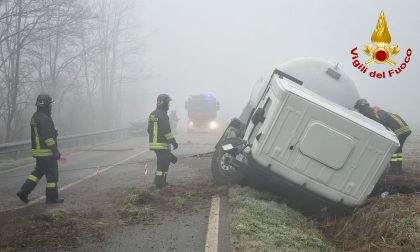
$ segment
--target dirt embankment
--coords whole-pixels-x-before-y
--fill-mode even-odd
[[[320,228],[329,240],[341,250],[348,251],[416,251],[420,246],[420,198],[416,195],[399,195],[395,194],[384,198],[374,198],[370,199],[367,205],[359,209],[356,209],[352,215],[341,217],[325,219],[324,222],[320,223]]]
[[[352,214],[345,216],[335,216],[326,218],[320,223],[320,227],[328,239],[334,243],[339,248],[346,251],[356,250],[359,251],[416,251],[420,246],[420,196],[417,192],[420,184],[419,163],[415,161],[414,170],[407,167],[403,176],[389,176],[385,175],[378,184],[376,189],[375,195],[368,199],[364,206],[354,210]],[[384,192],[383,197],[380,195]]]
[[[420,141],[416,138],[414,138],[404,146],[404,156],[406,157],[403,164],[403,170],[404,174],[402,176],[384,175],[380,180],[375,188],[372,196],[363,207],[354,210],[352,214],[345,216],[339,216],[326,218],[320,223],[320,227],[328,239],[336,245],[340,250],[351,251],[418,251],[420,247],[420,194],[418,194],[420,187]],[[382,197],[380,195],[385,192]]]
[[[372,195],[364,205],[350,212],[339,213],[326,208],[321,208],[317,211],[307,211],[297,210],[286,205],[287,200],[269,193],[260,192],[248,189],[237,189],[231,198],[232,216],[231,228],[234,248],[239,251],[258,251],[262,250],[273,251],[420,251],[420,193],[420,141],[415,139],[408,143],[404,151],[405,157],[403,172],[403,176],[384,175],[377,184]]]
[[[232,243],[236,251],[368,251],[417,251],[420,247],[420,197],[416,194],[392,194],[383,198],[377,196],[371,197],[365,205],[347,214],[320,213],[315,217],[311,211],[311,216],[307,216],[287,205],[285,200],[278,196],[248,188],[238,188],[230,188],[231,221]]]

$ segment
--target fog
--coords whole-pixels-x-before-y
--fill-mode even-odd
[[[412,128],[420,129],[420,118],[416,109],[419,90],[419,79],[417,72],[419,68],[420,18],[417,12],[420,8],[420,3],[413,1],[396,2],[372,1],[277,1],[273,0],[257,1],[238,1],[156,0],[152,1],[136,0],[48,0],[41,2],[26,0],[9,0],[0,2],[0,103],[0,143],[28,139],[30,115],[35,111],[34,100],[41,91],[51,94],[56,101],[53,108],[53,117],[61,134],[65,135],[126,127],[131,123],[146,118],[155,107],[156,97],[161,93],[167,93],[172,97],[171,110],[175,109],[181,120],[179,125],[186,125],[187,121],[184,104],[190,95],[212,93],[220,102],[219,120],[226,122],[239,114],[249,98],[252,87],[261,78],[267,79],[275,68],[292,59],[303,57],[320,57],[336,63],[355,81],[361,96],[369,100],[371,104],[401,115]],[[402,73],[391,78],[375,79],[363,74],[352,65],[351,50],[356,47],[363,63],[369,58],[362,52],[364,44],[369,44],[381,10],[384,11],[392,39],[391,44],[397,44],[401,52],[392,58],[398,65],[403,62],[407,48],[413,49],[410,61]],[[397,68],[389,65],[372,63],[371,68],[379,72]]]
[[[360,95],[369,100],[371,104],[401,115],[413,127],[419,128],[420,122],[416,108],[419,91],[419,57],[417,53],[420,42],[420,17],[417,12],[420,8],[420,4],[416,1],[393,2],[389,1],[254,1],[205,1],[187,0],[181,1],[158,0],[143,2],[137,6],[144,31],[148,35],[144,42],[147,70],[153,77],[143,81],[144,85],[141,89],[144,111],[153,110],[156,95],[162,92],[168,93],[173,99],[173,106],[180,113],[184,111],[184,103],[189,95],[211,92],[220,100],[221,107],[220,118],[228,118],[238,115],[249,97],[252,86],[260,77],[268,77],[275,67],[297,57],[321,57],[338,63],[341,68],[353,78],[357,85]],[[399,44],[400,53],[393,58],[396,62],[403,62],[406,48],[411,48],[413,52],[410,63],[400,75],[385,79],[373,79],[353,67],[350,51],[357,46],[361,55],[364,44],[372,44],[370,38],[375,27],[381,10],[384,10],[393,43]],[[376,64],[373,68],[385,71],[394,67],[387,64],[382,65]],[[185,112],[181,116],[185,123]]]

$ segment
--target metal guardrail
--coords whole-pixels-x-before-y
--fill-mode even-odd
[[[92,145],[118,139],[126,138],[135,132],[133,128],[126,128],[111,130],[101,131],[89,133],[58,137],[58,145],[60,149],[72,148],[73,147],[87,145]],[[18,141],[20,142],[15,142],[0,144],[0,159],[13,159],[15,160],[19,158],[31,156],[31,141]]]

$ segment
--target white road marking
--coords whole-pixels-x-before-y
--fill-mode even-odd
[[[123,160],[113,164],[100,170],[100,173],[102,173],[128,161],[145,153],[149,151],[150,150],[145,150],[141,152],[133,155]],[[74,182],[71,183],[60,188],[59,187],[59,191],[62,191],[67,189],[84,181],[93,177],[97,175],[97,174],[96,170],[95,172]],[[27,206],[32,205],[40,201],[45,199],[45,196],[42,196],[30,201],[29,203],[18,207],[13,210],[15,210],[27,207]]]
[[[3,170],[5,171],[0,171],[0,175],[24,168],[30,168],[35,166],[35,160],[31,161],[29,162],[31,163],[25,164],[14,168]],[[70,149],[63,152],[62,151],[62,156],[65,157],[79,153],[84,153],[84,151],[81,151],[77,149]],[[110,144],[111,143],[104,143],[100,144],[91,146],[87,146],[87,148],[91,148],[101,146],[106,146]],[[149,147],[147,146],[146,146],[147,148]],[[121,141],[123,141],[122,139]]]
[[[219,222],[220,202],[220,198],[218,195],[214,195],[212,199],[209,217],[208,228],[207,232],[205,248],[205,252],[217,252],[218,250],[218,240]]]
[[[30,164],[28,164],[24,165],[9,169],[5,170],[0,172],[0,175],[3,174],[11,172],[17,170],[24,168],[27,168],[34,167],[35,163],[33,162]]]

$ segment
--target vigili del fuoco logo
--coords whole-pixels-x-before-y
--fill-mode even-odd
[[[404,69],[408,66],[412,52],[411,48],[406,49],[405,54],[404,61],[397,64],[393,59],[400,51],[397,44],[391,44],[391,36],[388,29],[388,25],[385,16],[384,11],[381,11],[376,27],[371,36],[371,42],[374,44],[365,44],[364,46],[363,53],[368,56],[365,61],[360,58],[356,47],[351,50],[352,60],[352,65],[362,73],[366,74],[370,77],[380,79],[393,77],[402,73]],[[381,70],[374,70],[374,63],[379,64],[384,64],[389,66],[389,69],[385,71]],[[372,66],[372,70],[368,68]]]

